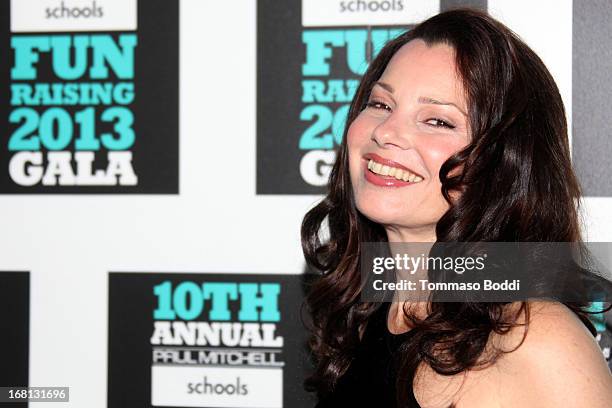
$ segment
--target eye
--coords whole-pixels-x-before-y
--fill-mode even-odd
[[[364,108],[382,109],[384,110],[391,111],[391,108],[386,104],[382,102],[374,100],[371,100],[366,103]]]
[[[436,127],[443,127],[451,129],[455,129],[455,126],[441,119],[437,118],[431,118],[424,122],[431,126]],[[429,123],[434,120],[434,123]]]

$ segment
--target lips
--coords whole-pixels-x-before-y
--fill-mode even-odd
[[[368,153],[362,157],[368,162],[364,169],[366,179],[375,185],[393,187],[397,187],[411,185],[421,182],[424,178],[419,174],[399,163],[382,157],[374,153]]]
[[[392,160],[386,159],[374,153],[366,153],[363,157],[366,161],[373,160],[382,165],[386,165],[390,167],[398,168],[404,170],[422,178],[423,179],[424,177],[415,171],[399,163]]]

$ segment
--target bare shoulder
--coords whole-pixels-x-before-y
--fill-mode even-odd
[[[422,407],[447,407],[452,404],[458,408],[495,407],[574,407],[607,408],[612,406],[612,377],[599,347],[592,335],[578,317],[564,305],[553,302],[529,302],[529,325],[515,327],[506,334],[492,334],[481,358],[486,362],[500,349],[505,351],[493,364],[451,376],[440,376],[427,366],[421,366],[415,381],[415,395]],[[518,317],[517,324],[525,323],[525,316],[514,303],[508,309],[507,313],[515,313]]]
[[[595,339],[578,317],[567,307],[558,302],[530,302],[530,314],[527,328],[518,326],[505,336],[499,336],[502,349],[515,350],[505,354],[496,364],[500,381],[508,386],[500,388],[500,402],[513,406],[519,402],[522,406],[555,407],[561,406],[574,407],[612,407],[612,376]]]

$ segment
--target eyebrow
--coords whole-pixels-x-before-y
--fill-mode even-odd
[[[444,105],[448,105],[453,106],[458,110],[465,116],[467,116],[465,112],[454,103],[450,102],[441,101],[428,97],[424,97],[422,96],[418,98],[418,102],[420,103],[427,104]]]
[[[376,85],[377,85],[388,91],[389,93],[393,93],[394,91],[393,87],[385,82],[378,81],[373,84]]]
[[[457,105],[455,103],[437,100],[430,97],[420,96],[417,100],[419,103],[426,104],[444,105],[453,106],[458,110],[465,116],[468,115]],[[394,91],[393,87],[387,83],[378,81],[373,85],[378,85],[390,93],[393,93]]]

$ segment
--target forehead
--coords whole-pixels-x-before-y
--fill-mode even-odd
[[[455,56],[453,48],[445,44],[427,45],[423,40],[417,39],[409,42],[401,47],[393,56],[379,80],[392,86],[396,93],[400,96],[412,97],[415,99],[420,96],[426,96],[434,98],[439,98],[457,103],[460,106],[465,107],[465,101],[462,83],[456,71]]]

